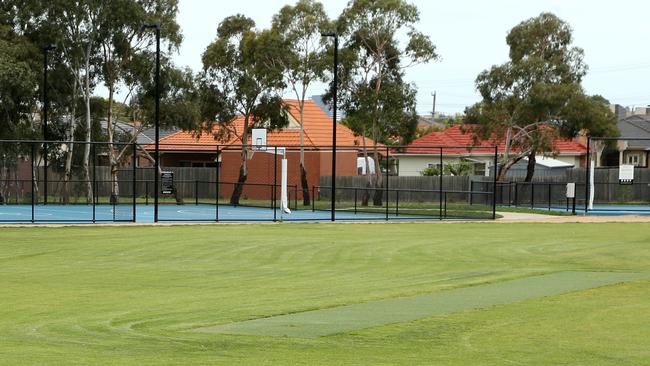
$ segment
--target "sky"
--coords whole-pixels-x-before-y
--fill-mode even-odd
[[[587,93],[602,95],[612,102],[628,106],[642,107],[650,104],[650,44],[644,44],[650,34],[647,18],[650,13],[650,2],[639,0],[620,0],[615,2],[599,0],[458,0],[451,1],[419,0],[406,0],[418,7],[421,21],[415,27],[430,37],[441,57],[438,62],[417,66],[407,70],[407,81],[414,82],[418,89],[418,113],[430,114],[433,108],[432,93],[437,93],[436,111],[448,114],[458,113],[480,99],[473,81],[481,71],[508,60],[508,48],[505,41],[508,31],[522,21],[546,12],[552,12],[571,25],[574,31],[574,45],[584,49],[589,72],[582,82]],[[201,69],[201,55],[208,44],[214,40],[218,23],[225,17],[240,13],[254,19],[258,28],[268,28],[273,14],[286,4],[293,4],[293,0],[240,0],[234,1],[212,0],[180,0],[178,18],[184,37],[182,45],[174,59],[177,66],[188,66],[197,71]],[[348,0],[324,0],[323,3],[330,17],[336,18],[347,4]],[[311,89],[312,94],[321,94],[326,87],[320,83]]]

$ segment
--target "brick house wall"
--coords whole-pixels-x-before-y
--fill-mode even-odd
[[[279,195],[281,180],[281,155],[258,151],[247,161],[248,175],[242,195],[242,199],[257,199],[264,200],[271,199],[273,182],[277,182],[277,194]],[[224,150],[222,154],[222,161],[219,169],[220,181],[220,196],[225,198],[230,196],[238,179],[241,160],[241,151]],[[308,176],[308,182],[310,187],[319,185],[321,176],[331,176],[331,151],[305,151],[305,165]],[[165,152],[161,154],[161,167],[178,167],[184,162],[203,162],[207,165],[213,164],[217,153]],[[287,151],[287,172],[288,184],[291,197],[294,198],[294,185],[297,190],[297,199],[302,200],[303,196],[301,187],[300,172],[300,152],[296,151]],[[357,151],[337,151],[337,176],[357,176],[356,162],[357,156]]]

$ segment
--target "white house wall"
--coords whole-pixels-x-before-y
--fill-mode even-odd
[[[440,157],[435,155],[427,156],[412,155],[414,156],[399,156],[399,176],[421,176],[422,171],[429,167],[430,164],[436,165],[440,163]],[[462,158],[458,157],[449,157],[443,156],[442,160],[444,165],[455,164],[459,164]],[[487,164],[486,168],[492,165],[493,157],[471,157],[472,160],[484,162]]]
[[[572,164],[575,168],[580,167],[580,157],[578,156],[555,156],[552,158],[569,164]]]
[[[439,164],[440,160],[438,156],[434,155],[427,156],[415,155],[402,155],[398,157],[399,163],[399,176],[420,176],[422,171],[427,168],[431,164]],[[566,163],[571,164],[575,167],[580,167],[580,156],[566,155],[561,155],[553,158]],[[464,157],[476,161],[480,161],[486,163],[486,172],[488,172],[493,162],[493,156],[472,156],[470,157]],[[445,165],[452,164],[458,164],[462,158],[456,157],[443,156],[443,162]]]

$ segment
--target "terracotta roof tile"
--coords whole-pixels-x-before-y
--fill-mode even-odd
[[[485,153],[493,152],[494,141],[481,141],[477,144],[474,143],[474,134],[468,131],[459,125],[455,125],[442,131],[433,132],[413,141],[405,152],[414,154],[421,153],[435,153],[440,151],[441,146],[444,154],[456,154],[464,152]],[[555,144],[555,148],[559,153],[576,154],[582,154],[586,153],[586,147],[573,139],[558,139]],[[498,149],[499,153],[505,152],[505,141],[503,140],[498,142]]]
[[[211,133],[203,133],[197,136],[187,131],[180,131],[160,139],[160,151],[210,151],[215,149],[217,145],[241,145],[241,141],[234,135],[228,140],[216,140]],[[332,120],[314,101],[305,100],[304,116],[305,145],[312,147],[327,147],[332,145]],[[269,131],[267,135],[267,146],[300,146],[300,130],[296,128],[285,128],[275,131]],[[339,123],[337,127],[337,146],[343,147],[361,145],[360,137],[356,136],[350,129]],[[289,113],[296,121],[300,120],[297,100],[284,100],[289,107]],[[239,115],[230,126],[237,134],[241,133],[244,123],[244,118]],[[149,150],[153,149],[153,145],[148,145],[144,147]],[[371,140],[366,139],[368,144],[372,144]],[[249,135],[248,144],[252,143]],[[215,125],[215,130],[221,126]]]

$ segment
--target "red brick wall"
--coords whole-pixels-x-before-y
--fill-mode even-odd
[[[336,172],[336,176],[357,176],[357,151],[343,151],[341,152],[337,151],[337,156],[336,163],[337,167]],[[320,172],[321,176],[331,176],[332,163],[332,151],[328,152],[322,152],[320,156],[321,163],[320,164],[321,171]]]
[[[281,182],[281,155],[276,155],[259,151],[254,153],[252,158],[247,161],[248,177],[241,197],[245,199],[270,199],[272,190],[271,185],[276,181],[278,186],[277,193]],[[241,160],[241,154],[237,151],[223,151],[222,156],[222,161],[220,169],[220,195],[225,198],[230,196],[238,179]],[[305,165],[307,173],[309,187],[320,185],[320,176],[331,176],[331,152],[305,151]],[[293,199],[296,191],[298,200],[302,200],[302,193],[300,175],[300,154],[298,150],[286,152],[288,166],[287,173],[290,198]],[[186,153],[180,153],[174,154],[166,153],[161,156],[162,167],[170,167],[179,166],[181,161],[200,161],[213,162],[216,154]],[[356,175],[356,152],[339,152],[337,160],[337,175],[342,176]],[[274,175],[277,166],[277,177]]]

